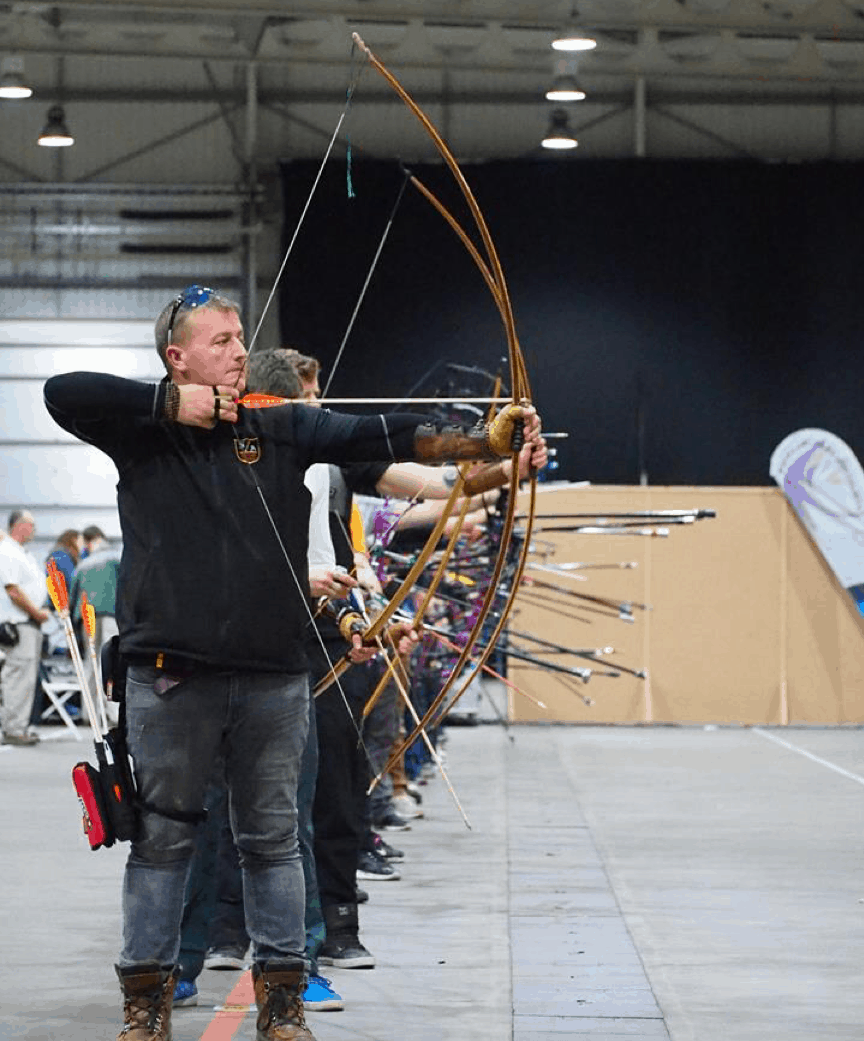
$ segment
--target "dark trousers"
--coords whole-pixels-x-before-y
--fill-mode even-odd
[[[226,828],[236,867],[236,885],[240,892],[239,924],[245,936],[240,868],[228,821],[227,790],[224,774],[224,764],[220,761],[216,774],[206,792],[204,806],[208,814],[207,819],[199,824],[195,852],[193,856],[185,893],[179,956],[182,979],[194,980],[200,975],[209,943],[211,926],[220,890],[224,882],[234,883],[235,879],[221,870],[222,844],[222,833]],[[248,946],[248,935],[242,946]]]
[[[318,736],[318,771],[313,813],[314,851],[321,904],[325,909],[333,904],[356,904],[356,869],[366,830],[366,790],[371,776],[365,749],[357,740],[363,706],[371,690],[369,668],[362,665],[351,667],[339,680],[348,702],[348,707],[335,683],[314,701]],[[329,670],[330,664],[320,647],[309,649],[313,684]],[[334,659],[344,651],[344,643],[332,650]]]
[[[250,942],[245,923],[242,877],[239,856],[231,829],[224,765],[221,761],[205,798],[208,819],[201,824],[186,891],[181,932],[180,962],[184,979],[195,979],[201,973],[207,949],[235,948],[245,951]],[[301,761],[297,798],[298,814],[298,839],[302,858],[306,897],[305,919],[306,941],[305,953],[312,975],[318,974],[317,955],[326,935],[315,873],[312,837],[312,809],[317,769],[317,744],[314,712],[310,712],[309,733]]]

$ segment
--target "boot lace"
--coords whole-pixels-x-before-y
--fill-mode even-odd
[[[160,1036],[163,1020],[163,1010],[161,1000],[161,991],[154,994],[134,996],[126,1000],[125,1023],[120,1032],[120,1037],[137,1028],[145,1028],[154,1038]]]
[[[302,994],[289,989],[283,986],[267,986],[268,1002],[268,1022],[275,1027],[286,1024],[295,1025],[305,1028],[304,1010]]]

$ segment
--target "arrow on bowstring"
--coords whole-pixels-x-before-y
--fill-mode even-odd
[[[591,513],[571,513],[537,514],[534,520],[625,519],[654,519],[667,523],[692,523],[697,520],[717,517],[714,509],[697,509],[695,510],[659,510],[655,511],[609,512],[599,511]]]
[[[611,609],[622,610],[636,608],[642,610],[652,610],[651,606],[631,601],[620,600],[584,593],[550,582],[531,576],[525,580],[528,588],[537,587],[548,589],[567,596],[597,604]],[[542,565],[530,565],[535,570],[548,571],[549,569]],[[559,572],[560,576],[566,578],[577,578],[566,572]]]
[[[573,601],[584,599],[579,594],[569,590],[554,591],[554,589],[540,588],[533,582],[519,590],[519,602],[558,611],[560,616],[587,624],[591,624],[591,619],[583,618],[583,614],[596,614],[603,618],[612,619],[633,623],[635,619],[628,609],[628,605],[625,601],[618,606],[604,608],[586,603],[577,603]],[[560,610],[563,608],[571,608],[572,610]],[[576,615],[573,610],[582,612]]]
[[[386,606],[376,617],[362,636],[364,643],[372,643],[384,630],[387,624],[416,584],[416,579],[425,569],[428,558],[435,549],[450,518],[448,509],[452,509],[462,489],[463,480],[459,479],[452,489],[445,508],[426,544],[407,575]],[[324,693],[336,677],[344,672],[352,664],[346,654],[315,686],[313,693],[316,698]],[[372,697],[377,699],[392,670],[387,671]],[[452,536],[448,544],[451,553],[456,541]]]
[[[529,694],[491,668],[488,664],[483,664],[483,671],[502,683],[510,689],[524,697],[540,708],[545,710],[549,707],[540,700]],[[424,626],[424,632],[428,633],[445,647],[458,654],[462,649],[453,642],[440,630],[431,626]]]

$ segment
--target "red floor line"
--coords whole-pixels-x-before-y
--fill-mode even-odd
[[[251,971],[246,970],[242,975],[225,1000],[223,1007],[219,1009],[214,1018],[201,1036],[200,1041],[231,1041],[250,1009],[255,1003]]]

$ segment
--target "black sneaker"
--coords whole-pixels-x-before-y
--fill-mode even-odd
[[[382,857],[364,850],[358,857],[357,878],[364,880],[399,880],[401,876],[400,872],[390,864]]]
[[[365,948],[356,935],[340,934],[327,937],[318,954],[318,964],[347,968],[375,968],[375,957]]]
[[[404,859],[404,852],[393,847],[383,840],[381,836],[373,832],[370,845],[371,851],[389,861]]]
[[[382,830],[393,831],[405,831],[410,830],[411,826],[408,821],[390,809],[382,818],[375,822],[375,827]]]

